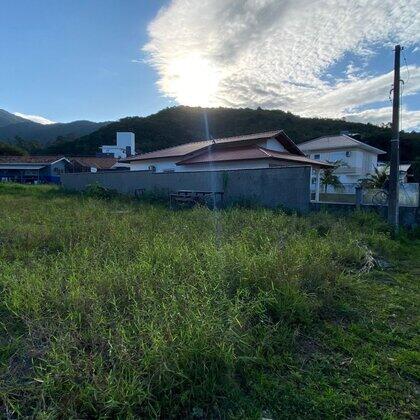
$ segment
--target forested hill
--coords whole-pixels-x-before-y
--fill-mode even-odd
[[[97,152],[99,147],[104,144],[115,144],[116,131],[133,131],[136,135],[136,147],[138,152],[147,152],[205,138],[204,128],[203,109],[190,107],[179,106],[165,109],[147,117],[128,117],[103,127],[92,133],[73,141],[66,141],[62,139],[52,144],[41,152],[46,153],[71,155],[93,153]],[[343,130],[361,134],[362,141],[387,151],[392,130],[370,124],[354,123],[341,120],[312,118],[302,118],[295,115],[278,110],[214,108],[207,109],[210,132],[213,138],[252,133],[276,129],[282,129],[297,143],[324,135],[337,134]],[[401,155],[401,161],[413,161],[416,156],[420,156],[420,133],[402,133]]]

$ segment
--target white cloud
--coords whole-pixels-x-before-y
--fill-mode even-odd
[[[379,125],[382,124],[387,124],[391,122],[392,109],[390,106],[374,109],[369,109],[358,112],[353,113],[345,116],[346,120],[366,123],[368,122]],[[403,107],[402,111],[402,115],[401,126],[405,131],[412,131],[410,130],[420,131],[420,110],[411,111]]]
[[[361,105],[387,100],[392,77],[390,73],[368,77],[365,66],[376,47],[385,45],[391,49],[394,43],[399,42],[407,46],[419,42],[420,12],[420,0],[327,0],[321,1],[303,0],[174,0],[161,10],[149,26],[150,42],[143,48],[149,55],[149,61],[159,73],[158,86],[163,93],[180,103],[189,105],[279,108],[308,116],[340,117],[357,112]],[[352,62],[344,79],[330,78],[330,67],[344,57],[349,51],[362,57],[363,72]],[[420,91],[420,68],[412,65],[410,83],[406,88],[406,93]]]
[[[55,122],[41,116],[25,114],[17,112],[14,112],[14,115],[21,117],[40,124],[45,125],[54,124]]]

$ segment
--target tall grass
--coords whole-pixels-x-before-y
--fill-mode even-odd
[[[302,340],[323,322],[353,315],[352,308],[342,297],[351,295],[370,263],[377,258],[390,259],[399,245],[391,240],[386,225],[373,215],[357,214],[344,219],[321,213],[304,217],[266,210],[232,209],[220,212],[216,221],[211,210],[203,208],[174,212],[164,207],[120,199],[109,200],[65,194],[47,187],[8,187],[0,186],[0,279],[2,324],[0,397],[3,401],[3,414],[7,416],[72,417],[260,417],[265,413],[282,417],[323,412],[313,401],[301,399],[297,391],[299,355]],[[342,406],[340,414],[349,414],[354,407]]]

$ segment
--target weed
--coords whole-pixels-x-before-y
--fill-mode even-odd
[[[229,208],[215,213],[203,206],[180,212],[140,200],[116,197],[93,186],[89,194],[69,195],[54,187],[0,185],[0,405],[0,416],[49,418],[136,417],[256,418],[409,417],[416,417],[416,332],[419,243],[406,237],[392,241],[387,225],[374,215],[359,214],[339,216],[321,213],[302,216],[263,209]],[[392,261],[391,268],[376,269],[374,261]]]

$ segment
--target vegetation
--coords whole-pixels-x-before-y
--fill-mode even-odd
[[[0,416],[10,418],[145,418],[149,417],[232,418],[414,418],[417,412],[416,389],[419,380],[417,335],[420,241],[403,235],[392,240],[386,224],[371,213],[356,213],[346,217],[318,214],[301,217],[279,211],[237,208],[216,212],[203,208],[173,212],[163,206],[147,204],[120,197],[103,199],[85,194],[67,194],[50,186],[0,185]]]
[[[202,108],[179,106],[166,109],[147,117],[135,117],[125,118],[103,127],[88,135],[72,141],[61,140],[48,146],[42,153],[74,155],[88,153],[96,153],[102,144],[114,144],[116,131],[131,131],[135,133],[138,151],[147,152],[205,138]],[[293,140],[298,143],[320,136],[337,134],[344,130],[361,134],[363,141],[388,152],[391,135],[391,129],[387,127],[380,127],[370,124],[355,123],[336,119],[302,118],[287,112],[278,110],[211,108],[207,110],[212,137],[220,137],[238,135],[278,129],[284,129]],[[420,153],[420,133],[403,133],[401,135],[401,161],[413,161]],[[381,159],[388,160],[388,155],[382,155]]]
[[[27,152],[23,149],[17,146],[12,145],[0,141],[0,156],[22,156],[26,154]]]
[[[0,137],[12,144],[16,144],[19,140],[19,146],[23,146],[28,152],[33,153],[45,146],[48,143],[54,141],[58,144],[64,139],[67,141],[71,141],[82,136],[89,134],[98,129],[108,124],[107,122],[76,121],[68,123],[57,123],[45,125],[17,116],[4,110],[0,109]]]
[[[368,174],[366,178],[361,180],[360,183],[364,188],[373,189],[386,189],[389,177],[388,170],[389,172],[389,166],[385,166],[381,167],[374,167],[374,174]]]
[[[336,190],[342,189],[343,185],[338,176],[334,173],[337,168],[343,165],[341,161],[336,161],[338,162],[330,162],[336,165],[332,168],[328,168],[323,170],[322,172],[321,179],[321,183],[324,187],[324,191],[326,194],[328,186],[332,186]]]

